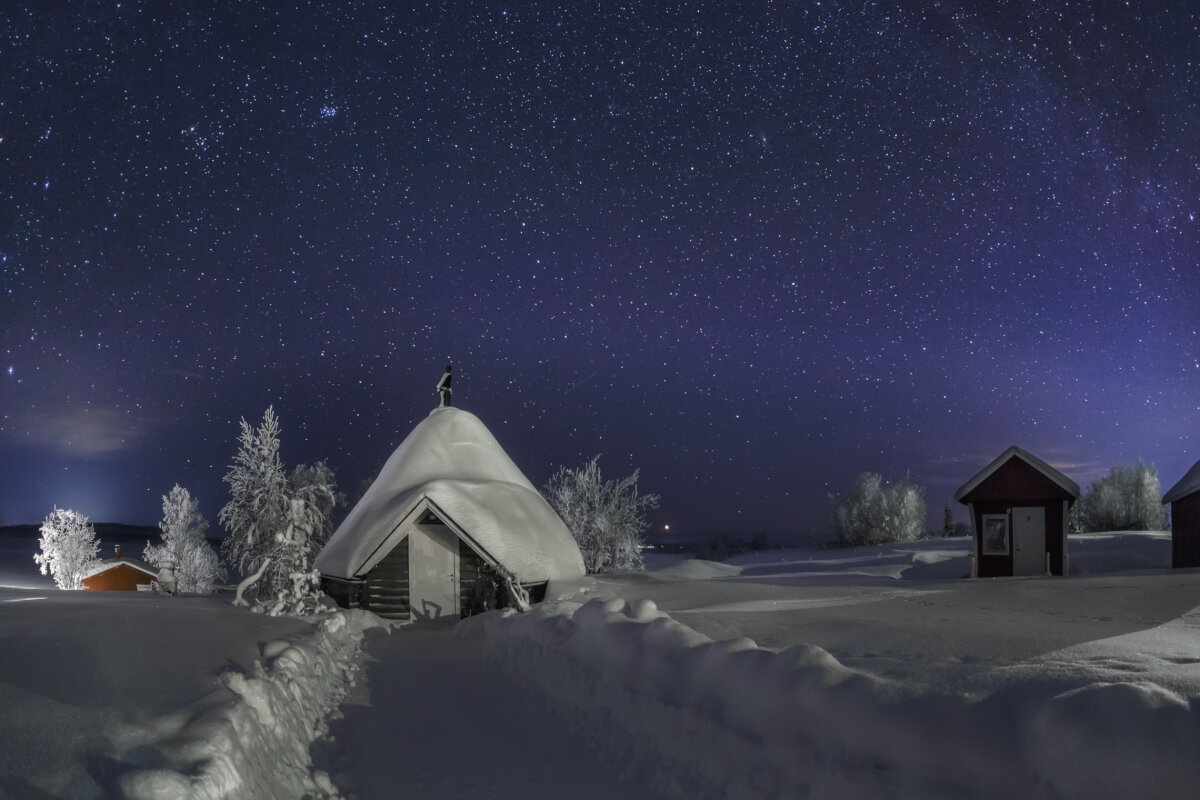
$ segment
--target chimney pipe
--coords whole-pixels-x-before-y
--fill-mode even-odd
[[[121,559],[121,547],[119,544],[115,546],[115,555],[117,559]]]

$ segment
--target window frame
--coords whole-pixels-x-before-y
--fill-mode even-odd
[[[1011,554],[1011,525],[1007,514],[982,514],[982,531],[980,545],[980,551],[982,555],[1002,555],[1006,556]],[[989,527],[989,523],[998,523],[1003,527],[1004,549],[989,548]]]

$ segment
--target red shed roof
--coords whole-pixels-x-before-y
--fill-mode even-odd
[[[958,489],[954,496],[955,501],[960,501],[1012,459],[1017,458],[1036,470],[1074,499],[1078,500],[1080,496],[1080,487],[1061,472],[1027,451],[1015,445],[1009,448]]]
[[[1200,490],[1200,461],[1198,461],[1163,497],[1162,502],[1166,504],[1175,502]]]

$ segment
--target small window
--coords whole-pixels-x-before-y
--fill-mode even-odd
[[[983,514],[982,554],[989,555],[1009,555],[1009,528],[1007,515],[999,514],[993,515]]]

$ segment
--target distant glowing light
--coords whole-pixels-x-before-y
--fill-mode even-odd
[[[14,368],[11,364],[10,366],[8,366],[6,371],[9,376],[12,376],[14,373]]]
[[[320,110],[320,116],[324,119],[330,119],[337,116],[340,109],[336,106],[326,104],[322,106]]]
[[[670,528],[670,526],[669,524],[665,524],[664,527],[664,531],[669,532]]]

